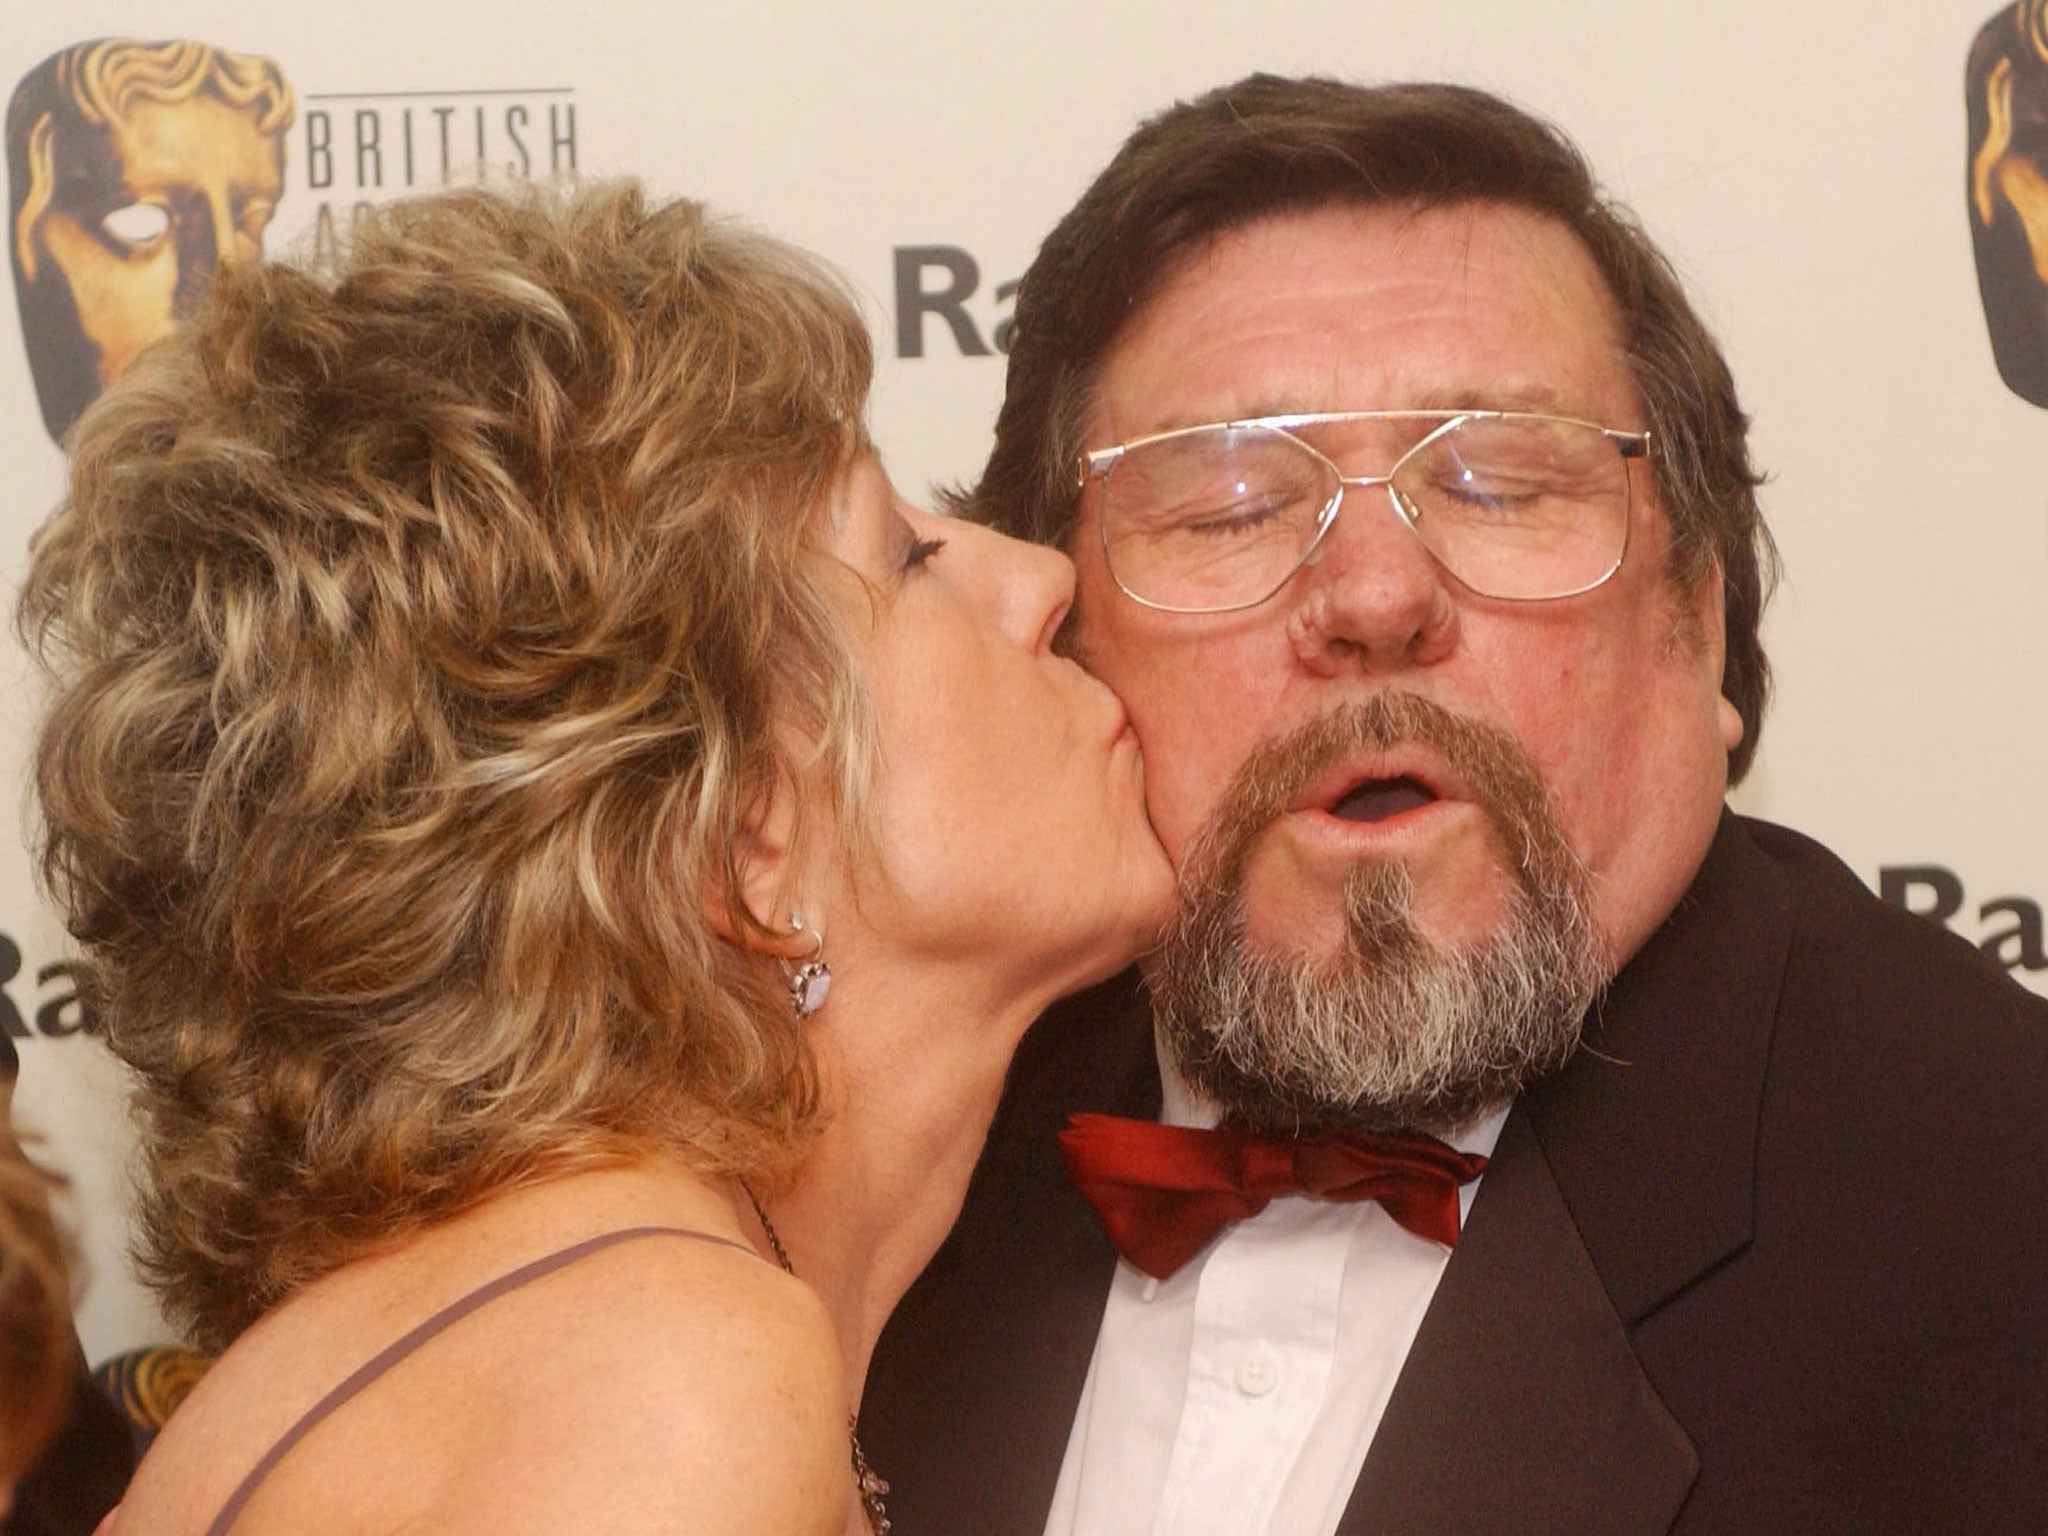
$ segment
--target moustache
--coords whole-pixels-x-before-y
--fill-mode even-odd
[[[1556,851],[1560,840],[1541,778],[1532,758],[1508,730],[1456,714],[1432,700],[1407,691],[1392,690],[1328,710],[1279,737],[1260,744],[1240,766],[1183,861],[1183,888],[1203,891],[1234,885],[1262,830],[1279,818],[1313,781],[1346,756],[1411,743],[1435,753],[1460,780],[1490,820],[1516,868],[1525,874]]]

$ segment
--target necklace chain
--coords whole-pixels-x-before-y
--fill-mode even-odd
[[[891,1526],[884,1501],[890,1485],[872,1469],[861,1446],[857,1432],[857,1414],[848,1414],[848,1438],[857,1494],[870,1529],[874,1536],[889,1536]],[[784,1272],[795,1279],[795,1272],[783,1243],[751,1187],[744,1181],[739,1181],[775,1259]]]

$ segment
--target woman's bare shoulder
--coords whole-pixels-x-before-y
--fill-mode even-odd
[[[578,1248],[590,1236],[680,1225],[700,1232],[655,1231],[600,1246],[503,1291],[400,1360],[320,1426],[267,1476],[237,1529],[306,1531],[315,1508],[332,1531],[417,1525],[441,1531],[765,1532],[840,1532],[849,1496],[844,1369],[832,1321],[814,1292],[747,1248],[717,1200],[684,1207],[643,1197],[637,1174],[572,1179],[524,1194],[317,1283],[231,1347],[173,1421],[138,1474],[122,1529],[200,1530],[240,1477],[321,1394],[410,1329],[530,1265]],[[322,1492],[343,1484],[355,1490],[346,1519]]]
[[[844,1524],[849,1485],[846,1390],[840,1345],[825,1307],[809,1288],[748,1253],[713,1244],[651,1239],[622,1247],[563,1287],[547,1311],[546,1339],[529,1339],[521,1349],[532,1376],[497,1426],[509,1461],[538,1457],[555,1470],[487,1520],[474,1497],[463,1497],[466,1516],[495,1531],[558,1530],[599,1521],[609,1531],[837,1533]]]

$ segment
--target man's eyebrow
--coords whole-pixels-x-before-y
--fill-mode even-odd
[[[1487,410],[1580,416],[1586,411],[1583,402],[1575,402],[1547,383],[1532,381],[1477,387],[1435,388],[1398,396],[1398,403],[1356,408],[1358,414]],[[1229,409],[1227,414],[1177,412],[1161,418],[1147,427],[1143,436],[1224,422],[1319,414],[1346,414],[1354,409],[1347,404],[1309,404],[1285,396],[1256,400]]]
[[[1198,412],[1179,411],[1159,418],[1147,426],[1142,434],[1146,436],[1232,421],[1257,420],[1276,417],[1310,414],[1315,408],[1285,399],[1265,399],[1230,407],[1221,415],[1214,411]]]
[[[1573,415],[1583,413],[1583,404],[1573,402],[1548,383],[1536,381],[1486,385],[1482,388],[1436,389],[1421,392],[1404,408],[1423,411],[1494,410]]]

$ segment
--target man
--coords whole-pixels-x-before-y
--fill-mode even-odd
[[[147,345],[171,333],[197,306],[221,261],[256,259],[283,189],[284,135],[294,115],[293,96],[274,62],[184,40],[155,43],[116,38],[80,43],[49,57],[21,79],[10,101],[6,121],[10,190],[9,244],[24,333],[46,428],[57,441],[101,390]]]
[[[1183,878],[1184,914],[1144,972],[1048,1016],[1026,1043],[957,1231],[884,1335],[861,1428],[903,1536],[1261,1533],[2037,1532],[2048,1528],[2048,1156],[2048,1011],[1959,941],[1882,906],[1821,848],[1722,808],[1753,753],[1769,682],[1757,628],[1772,563],[1729,371],[1664,260],[1555,131],[1483,92],[1252,77],[1145,123],[1045,244],[1021,286],[1006,401],[974,509],[999,525],[1068,547],[1080,567],[1074,649],[1123,694],[1147,753],[1148,805]],[[1060,1130],[1070,1111],[1113,1112],[1128,1123]],[[1446,1142],[1366,1142],[1354,1133],[1427,1133]]]

